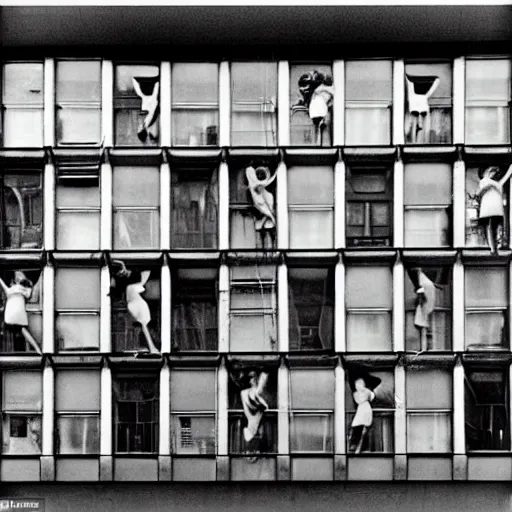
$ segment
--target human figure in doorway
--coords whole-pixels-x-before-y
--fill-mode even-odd
[[[159,113],[159,77],[133,77],[132,82],[135,92],[142,99],[141,109],[141,113],[146,115],[143,120],[138,129],[137,135],[141,142],[145,142],[149,135],[150,142],[157,142],[159,133],[158,121]]]
[[[408,110],[411,117],[409,129],[407,135],[410,135],[411,143],[417,143],[419,138],[418,136],[420,131],[424,131],[423,141],[427,142],[429,134],[429,117],[430,109],[429,100],[437,88],[440,82],[439,76],[415,76],[406,74]]]

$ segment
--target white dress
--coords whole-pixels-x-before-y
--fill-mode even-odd
[[[364,426],[368,427],[372,425],[373,419],[373,412],[370,403],[375,397],[375,393],[367,389],[366,390],[356,391],[353,394],[354,401],[358,404],[357,410],[352,422],[352,427],[360,426]]]
[[[126,288],[126,294],[127,308],[129,312],[136,321],[145,326],[150,322],[151,318],[149,307],[145,300],[139,295],[144,292],[145,288],[140,282],[137,283],[129,284]]]
[[[500,217],[504,217],[503,196],[503,191],[500,183],[488,177],[485,177],[480,180],[479,187],[479,192],[486,187],[488,187],[480,196],[480,203],[479,218]]]
[[[28,326],[28,318],[26,310],[26,301],[31,298],[32,289],[19,284],[15,284],[6,290],[6,300],[4,316],[4,321],[6,325]]]

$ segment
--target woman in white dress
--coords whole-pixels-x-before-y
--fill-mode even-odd
[[[437,88],[440,82],[439,76],[418,76],[406,75],[407,90],[408,110],[411,117],[410,125],[406,131],[406,135],[410,135],[411,139],[411,143],[418,143],[418,132],[424,130],[425,134],[423,138],[423,142],[428,142],[428,138],[430,129],[429,124],[429,117],[430,109],[429,100]]]
[[[38,354],[42,355],[42,352],[37,342],[28,329],[28,318],[26,310],[26,302],[31,298],[33,290],[33,283],[26,277],[24,273],[17,270],[9,288],[0,277],[0,284],[6,297],[4,313],[4,323],[10,326],[19,327],[24,338],[29,344]]]
[[[497,254],[498,244],[498,234],[502,232],[503,228],[504,215],[503,196],[503,187],[510,177],[512,173],[512,165],[510,165],[505,175],[500,179],[496,179],[499,172],[499,168],[494,166],[489,167],[479,174],[480,180],[477,194],[480,203],[479,210],[479,223],[485,228],[488,244],[491,250],[491,254]]]
[[[135,321],[140,325],[148,347],[151,354],[160,354],[154,343],[150,332],[147,326],[151,320],[151,313],[148,305],[141,295],[145,290],[144,286],[148,280],[150,275],[150,271],[135,272],[127,269],[124,263],[119,260],[114,260],[113,263],[121,266],[121,269],[115,273],[111,283],[111,290],[115,290],[119,293],[125,292],[127,307],[128,311]]]

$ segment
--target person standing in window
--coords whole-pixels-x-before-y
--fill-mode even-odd
[[[150,271],[143,271],[141,272],[128,270],[123,262],[119,260],[114,260],[113,263],[121,267],[114,275],[111,281],[111,292],[120,294],[125,293],[127,308],[133,319],[140,325],[149,350],[151,354],[160,354],[153,341],[148,325],[151,320],[151,313],[148,305],[141,295],[145,290],[144,286],[150,277]]]
[[[274,208],[274,199],[273,194],[266,189],[276,179],[277,171],[272,176],[268,167],[264,165],[251,165],[247,167],[245,172],[248,183],[248,189],[250,193],[254,208],[261,214],[261,218],[255,219],[255,230],[260,233],[262,245],[263,248],[267,247],[267,239],[270,238],[269,245],[273,246],[274,233],[276,226],[276,222]]]
[[[479,183],[478,196],[480,204],[479,209],[479,221],[486,229],[487,242],[492,254],[497,255],[498,244],[501,244],[503,232],[504,211],[503,200],[503,187],[512,174],[512,165],[510,165],[505,175],[500,179],[498,179],[499,171],[498,167],[492,166],[479,173],[480,182]]]
[[[425,123],[430,111],[429,100],[437,88],[440,82],[439,76],[418,76],[406,75],[408,103],[408,110],[411,117],[411,124],[406,134],[410,135],[412,144],[418,142],[418,132],[426,128],[426,134],[423,139],[427,142],[429,134],[429,123]]]
[[[154,142],[158,140],[159,129],[157,121],[159,113],[159,84],[158,77],[133,77],[132,81],[135,92],[142,99],[141,108],[141,113],[146,114],[144,119],[139,127],[137,135],[141,142],[145,142],[149,134],[150,141]]]
[[[328,136],[331,125],[331,113],[333,102],[333,95],[332,78],[317,71],[313,70],[302,75],[299,79],[298,83],[301,96],[297,103],[291,107],[293,112],[304,107],[308,108],[309,115],[315,127],[316,137],[316,144],[320,146],[327,144],[330,139]]]
[[[17,270],[9,288],[0,277],[0,284],[6,297],[4,316],[4,321],[6,325],[21,329],[22,336],[38,354],[42,355],[42,351],[37,342],[28,329],[28,318],[26,310],[26,302],[31,298],[34,286],[32,282],[26,277],[24,273]]]

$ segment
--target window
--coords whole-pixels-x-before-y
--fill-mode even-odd
[[[159,386],[157,377],[145,375],[134,376],[129,377],[119,376],[114,379],[114,404],[115,438],[114,445],[115,453],[156,453],[158,448]]]
[[[346,293],[345,297],[347,312],[347,350],[354,352],[371,352],[388,351],[392,349],[391,323],[392,299],[392,275],[390,267],[378,266],[352,266],[346,268]]]
[[[120,167],[113,168],[113,210],[114,232],[113,243],[115,249],[153,249],[159,247],[159,215],[160,193],[160,176],[158,167]]]
[[[291,65],[290,80],[290,103],[291,107],[290,124],[290,140],[292,145],[306,146],[332,146],[332,112],[333,100],[332,69],[330,65],[320,64]]]
[[[100,373],[96,370],[61,370],[56,372],[55,380],[56,398],[56,452],[61,455],[74,455],[99,454],[100,448]]]
[[[466,144],[505,144],[510,142],[510,112],[511,90],[511,65],[509,60],[501,59],[488,59],[484,60],[466,60]]]
[[[44,100],[43,87],[43,64],[36,62],[30,63],[6,63],[3,67],[2,101],[4,110],[3,121],[3,147],[43,147],[43,104]]]
[[[1,248],[6,249],[30,249],[41,248],[43,243],[43,199],[41,182],[42,180],[41,173],[21,170],[1,175],[2,183],[0,201],[1,205],[0,212],[2,224],[1,237]]]
[[[115,128],[115,145],[141,146],[157,146],[159,142],[159,116],[160,112],[159,97],[160,80],[158,65],[116,65],[115,71],[114,106]]]
[[[506,268],[492,267],[479,268],[475,267],[465,267],[465,297],[466,319],[465,332],[466,348],[480,350],[504,348],[508,346],[508,324],[507,320],[508,274]]]
[[[240,370],[231,372],[231,377],[228,387],[228,395],[229,453],[233,455],[245,455],[255,460],[261,455],[277,453],[277,370],[261,367],[246,367]]]
[[[172,87],[173,145],[198,146],[218,146],[218,120],[219,114],[218,65],[214,63],[174,63],[172,69],[172,77],[171,81]]]
[[[468,451],[481,450],[510,450],[509,384],[507,371],[482,369],[472,369],[466,371],[465,390],[465,418],[466,445]]]
[[[333,248],[334,198],[334,174],[331,166],[293,166],[288,169],[288,193],[290,236],[290,248]]]
[[[176,248],[191,248],[198,249],[203,248],[208,249],[217,247],[218,217],[218,182],[216,169],[196,169],[184,171],[173,171],[171,189],[172,196],[171,213],[171,247]]]
[[[10,294],[7,298],[5,292],[0,295],[0,314],[1,328],[0,332],[1,352],[28,352],[33,353],[36,349],[40,350],[42,339],[42,298],[43,282],[41,269],[21,269],[2,272],[1,278],[10,290]],[[20,311],[18,301],[22,295],[26,316]],[[7,316],[5,313],[7,301],[11,302]]]
[[[393,191],[392,172],[390,168],[367,166],[361,167],[351,166],[347,168],[346,187],[346,226],[347,246],[352,247],[379,246],[390,246],[392,242],[391,238],[392,230],[392,207]]]
[[[333,453],[334,449],[333,442],[334,390],[334,373],[332,369],[291,369],[290,377],[290,453],[301,453],[315,454],[324,453]]]
[[[405,118],[405,133],[406,143],[431,144],[444,144],[451,143],[452,117],[452,71],[450,63],[439,63],[417,64],[405,64],[405,87],[406,91]]]
[[[334,269],[322,268],[289,268],[288,273],[289,295],[289,336],[290,350],[328,350],[333,348],[334,326]]]
[[[488,210],[490,203],[485,200],[487,205],[482,210],[482,219],[479,218],[480,214],[480,205],[482,199],[478,192],[480,187],[480,183],[484,184],[489,178],[484,175],[485,171],[491,167],[499,170],[491,179],[497,182],[505,176],[506,168],[492,165],[486,165],[479,168],[472,167],[466,168],[466,237],[465,239],[467,247],[481,247],[490,248],[487,236],[487,222],[490,217],[483,217],[488,214],[500,213],[504,214],[502,218],[493,220],[492,228],[496,220],[496,237],[497,249],[505,249],[508,245],[508,241],[510,229],[509,224],[509,211],[508,202],[510,186],[508,180],[502,187],[502,195],[501,202],[503,210],[499,211],[500,203],[499,194],[496,198],[494,189],[490,189],[488,199],[497,202],[492,211]]]
[[[146,268],[140,267],[134,268],[129,266],[128,270],[131,274],[127,281],[123,280],[118,285],[114,278],[115,285],[111,290],[110,294],[112,302],[112,336],[114,352],[137,352],[152,348],[152,344],[158,343],[160,339],[161,296],[160,283],[160,268]],[[118,271],[120,267],[116,267],[114,271]]]
[[[99,168],[87,174],[87,169],[78,168],[71,171],[61,169],[57,176],[56,196],[57,218],[56,236],[57,240],[57,249],[62,250],[91,249],[89,250],[99,249],[100,241],[100,199]]]
[[[394,389],[394,377],[391,371],[369,371],[364,367],[358,365],[348,366],[345,390],[346,418],[347,453],[381,452],[390,453],[394,452],[394,410],[395,406]]]
[[[276,209],[275,205],[276,193],[276,185],[275,181],[276,171],[271,171],[267,162],[253,161],[242,167],[230,172],[230,244],[232,248],[249,249],[271,249],[275,247],[276,239]]]
[[[231,144],[235,146],[276,146],[277,142],[277,63],[267,62],[231,63],[232,127]]]
[[[392,62],[387,60],[367,60],[365,61],[346,61],[345,66],[345,132],[347,145],[388,145],[391,141],[391,116],[392,94]]]
[[[216,455],[216,371],[208,369],[197,370],[193,369],[187,370],[173,369],[171,373],[171,382],[170,387],[172,453],[179,455]]]
[[[256,265],[249,267],[232,267],[231,272],[230,295],[230,352],[264,352],[277,350],[277,310],[276,287],[276,267],[268,265],[262,266]]]
[[[216,351],[218,344],[218,329],[217,292],[216,285],[217,269],[177,269],[172,279],[172,287],[173,293],[172,350],[193,351],[191,350]]]
[[[99,350],[99,320],[100,298],[100,270],[96,268],[57,268],[55,272],[55,297],[56,317],[55,334],[59,350]]]
[[[451,419],[452,401],[452,375],[450,371],[437,369],[433,370],[409,368],[406,374],[407,437],[407,452],[412,453],[443,453],[452,451]]]
[[[3,425],[3,455],[36,455],[41,453],[41,445],[42,439],[41,435],[42,389],[42,377],[41,372],[33,371],[4,371],[3,378],[2,421]]]
[[[405,301],[406,321],[405,330],[406,350],[415,352],[426,351],[446,351],[451,349],[451,340],[452,324],[451,320],[452,298],[450,267],[425,266],[421,268],[415,267],[408,269],[408,276],[405,280]]]
[[[58,145],[99,145],[101,137],[101,61],[57,61],[56,74],[56,105],[57,109],[56,128],[56,137]]]
[[[452,169],[449,164],[435,163],[410,163],[405,166],[405,189],[404,198],[405,216],[404,220],[405,228],[405,246],[426,248],[447,246],[451,245],[452,235],[451,215],[452,211]]]

